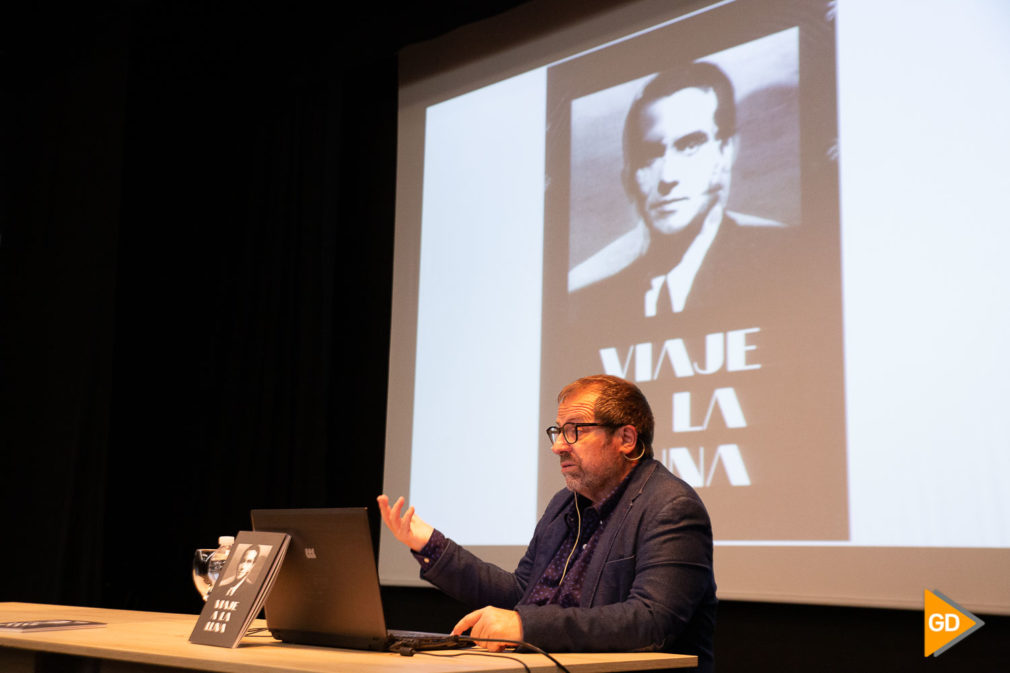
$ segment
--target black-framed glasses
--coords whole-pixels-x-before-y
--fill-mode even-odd
[[[566,442],[570,444],[575,444],[579,438],[579,429],[586,427],[602,427],[615,428],[620,426],[616,424],[590,422],[582,423],[575,423],[569,422],[560,427],[555,425],[547,428],[546,433],[552,445],[556,442],[559,436],[563,436]]]

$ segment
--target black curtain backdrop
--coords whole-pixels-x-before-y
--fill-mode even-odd
[[[0,600],[72,604],[196,614],[201,605],[188,571],[193,551],[248,526],[251,507],[370,506],[381,489],[386,402],[395,176],[397,49],[517,5],[519,0],[407,2],[337,8],[336,4],[123,0],[69,5],[45,2],[0,15],[0,503],[2,510]],[[922,659],[922,615],[914,611],[723,603],[715,650],[723,670],[1004,670],[1009,617],[989,617],[984,628],[938,660]],[[461,606],[431,590],[387,588],[384,593],[393,626],[445,630],[463,613]]]
[[[247,527],[253,507],[371,506],[381,489],[392,273],[398,49],[519,4],[515,1],[364,4],[138,1],[75,4],[43,3],[2,17],[2,222],[0,252],[3,367],[0,385],[5,550],[0,599],[191,612],[201,607],[188,572],[193,550]]]

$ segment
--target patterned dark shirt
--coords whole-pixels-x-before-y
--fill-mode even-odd
[[[557,604],[563,607],[579,606],[586,572],[605,527],[627,486],[631,473],[604,499],[597,509],[588,498],[578,495],[576,500],[578,509],[581,514],[581,527],[578,513],[570,510],[565,516],[569,532],[541,577],[522,604],[542,605]]]
[[[568,534],[556,552],[554,557],[528,596],[521,604],[543,605],[556,604],[566,607],[578,606],[580,599],[586,572],[603,531],[616,506],[626,489],[631,473],[610,492],[597,509],[587,497],[579,495],[576,500],[581,519],[574,509],[565,514],[565,518],[569,529]],[[447,547],[447,540],[441,532],[435,530],[428,542],[419,552],[412,553],[424,569],[437,560]]]

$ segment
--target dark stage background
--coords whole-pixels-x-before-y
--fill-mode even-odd
[[[45,3],[2,16],[0,136],[0,432],[3,545],[0,599],[191,613],[202,607],[188,574],[192,550],[248,526],[252,507],[370,506],[380,491],[385,427],[394,206],[398,49],[521,4],[516,0],[370,3],[351,9],[330,4],[125,1],[68,5]],[[1004,670],[1008,618],[1000,617],[938,660],[923,660],[921,612],[724,602],[716,638],[717,659],[722,670],[910,670]],[[385,591],[391,626],[448,630],[463,608],[431,590],[390,588]],[[608,5],[594,0],[585,12]]]

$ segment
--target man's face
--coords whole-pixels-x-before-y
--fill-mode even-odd
[[[726,198],[735,149],[734,139],[721,140],[716,137],[717,129],[714,117],[718,102],[714,91],[688,88],[648,104],[641,111],[639,127],[642,133],[639,144],[630,148],[630,153],[626,186],[644,221],[660,234],[674,234],[701,223],[718,201]]]
[[[244,553],[238,567],[238,572],[237,579],[244,579],[251,571],[256,561],[259,552],[254,548],[249,548]]]
[[[614,488],[624,476],[630,465],[623,457],[619,448],[621,444],[618,432],[608,437],[608,429],[603,427],[584,427],[579,429],[577,442],[570,445],[561,433],[552,447],[552,451],[559,456],[562,475],[568,488],[598,502]],[[567,423],[587,423],[595,421],[594,406],[598,394],[595,390],[567,396],[559,406],[556,424],[560,427]]]

